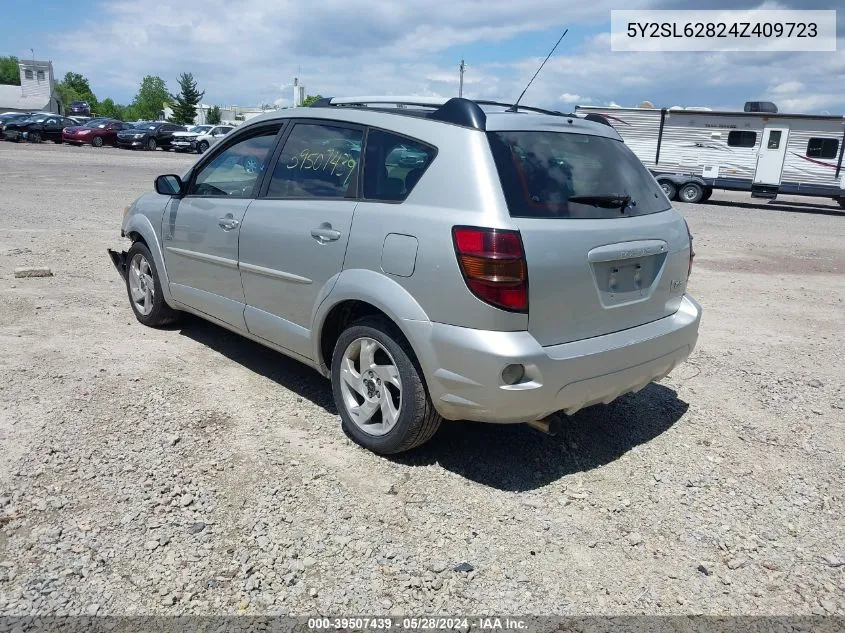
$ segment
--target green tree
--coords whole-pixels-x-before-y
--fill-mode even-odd
[[[159,77],[150,75],[143,77],[138,91],[131,105],[132,113],[132,117],[145,120],[155,120],[162,116],[164,106],[169,103],[170,98],[164,80]]]
[[[206,121],[209,124],[215,125],[221,123],[221,111],[219,106],[214,106],[210,107],[207,114]]]
[[[100,104],[97,113],[99,116],[116,119],[124,120],[124,118],[126,107],[115,103],[111,98],[105,98]]]
[[[71,87],[64,84],[64,82],[61,82],[56,85],[56,89],[60,97],[65,110],[69,109],[70,102],[78,100],[82,100],[83,98],[78,92]]]
[[[309,107],[315,102],[323,98],[322,95],[310,95],[306,96],[302,103],[302,107]]]
[[[57,85],[57,89],[61,97],[65,108],[68,108],[71,102],[75,100],[82,100],[87,101],[90,105],[92,112],[96,111],[98,107],[98,102],[96,97],[91,89],[87,78],[78,73],[67,72],[62,81]]]
[[[11,85],[20,85],[20,78],[19,61],[17,57],[11,56],[0,57],[0,84]]]
[[[196,107],[200,102],[204,95],[204,91],[199,91],[196,82],[193,77],[192,73],[182,73],[178,80],[180,88],[180,94],[171,97],[173,104],[173,110],[172,121],[179,124],[193,124],[196,117]]]

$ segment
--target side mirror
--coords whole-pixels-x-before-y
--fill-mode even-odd
[[[182,190],[184,185],[181,179],[178,175],[169,174],[158,176],[155,181],[155,189],[158,194],[169,196],[178,196],[182,194]]]

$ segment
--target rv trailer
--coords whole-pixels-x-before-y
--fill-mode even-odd
[[[779,194],[802,195],[834,198],[845,209],[845,166],[842,161],[845,148],[845,119],[841,116],[807,115],[766,112],[734,112],[699,109],[613,108],[577,106],[576,115],[606,122],[616,129],[624,141],[654,175],[669,198],[690,202],[707,200],[714,189],[749,191],[753,197],[774,198]]]

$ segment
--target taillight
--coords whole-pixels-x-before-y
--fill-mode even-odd
[[[685,219],[685,223],[687,230],[689,239],[690,247],[687,280],[688,280],[691,274],[692,267],[695,254],[693,248],[693,237],[689,228],[688,224]]]
[[[453,228],[453,239],[458,262],[468,287],[477,297],[490,304],[505,310],[523,312],[528,309],[528,291],[527,268],[519,231],[459,226]]]

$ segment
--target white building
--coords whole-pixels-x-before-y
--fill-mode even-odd
[[[0,112],[17,111],[21,112],[40,111],[61,113],[63,109],[60,97],[56,89],[51,61],[20,60],[19,64],[21,85],[0,85]]]
[[[236,125],[276,108],[270,106],[256,107],[247,107],[234,105],[220,106],[221,122],[225,124]],[[207,123],[208,112],[213,106],[209,104],[197,104],[196,109],[197,113],[193,124],[199,125]],[[164,111],[164,117],[168,119],[172,116],[173,110],[169,106],[165,106]]]

